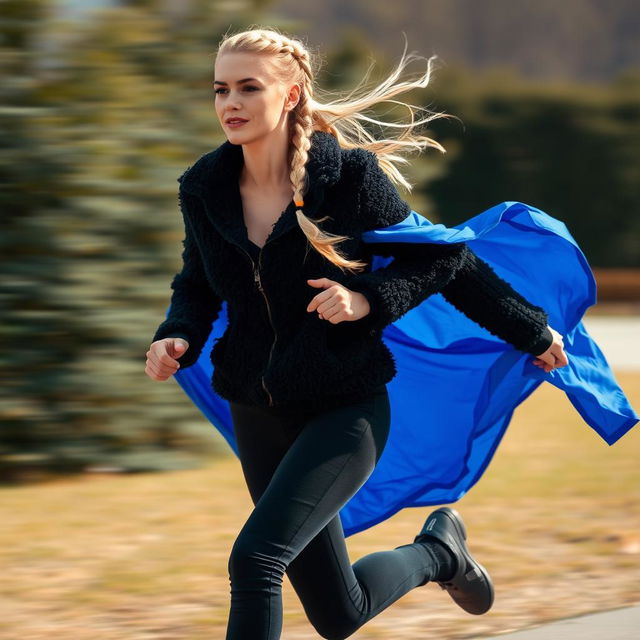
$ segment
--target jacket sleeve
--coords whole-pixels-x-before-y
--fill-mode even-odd
[[[472,320],[493,334],[521,351],[537,356],[542,354],[551,346],[553,339],[548,323],[548,316],[544,309],[529,302],[506,281],[498,276],[490,265],[467,247],[461,268],[440,292],[446,300]]]
[[[171,284],[172,293],[169,314],[156,330],[152,342],[169,337],[183,337],[189,344],[189,348],[178,360],[182,369],[193,365],[198,359],[212,329],[212,324],[218,316],[222,305],[222,300],[211,288],[206,276],[201,256],[187,212],[189,194],[185,193],[180,186],[179,195],[179,202],[184,224],[185,236],[183,241],[182,270],[173,277]]]
[[[469,318],[518,349],[537,355],[545,351],[552,342],[552,336],[547,327],[547,315],[541,308],[530,304],[471,250],[466,242],[445,244],[427,243],[368,243],[365,248],[366,257],[371,255],[392,256],[393,260],[386,266],[371,272],[359,273],[349,277],[344,284],[349,289],[360,292],[368,299],[371,309],[369,314],[357,322],[370,331],[381,330],[435,293],[441,292],[446,299]],[[374,153],[360,148],[356,159],[363,164],[360,198],[360,204],[365,230],[386,227],[400,222],[411,213],[411,206],[401,199],[395,187],[379,165]]]

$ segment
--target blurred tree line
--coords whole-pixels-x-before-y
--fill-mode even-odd
[[[33,481],[54,473],[107,469],[137,471],[182,468],[200,464],[203,457],[229,452],[226,443],[173,382],[156,383],[144,374],[145,354],[156,326],[163,320],[170,296],[170,279],[180,265],[182,226],[177,204],[177,178],[197,157],[225,140],[216,120],[210,83],[215,48],[223,33],[255,25],[274,25],[307,39],[307,24],[271,19],[269,1],[238,2],[233,17],[228,4],[197,0],[176,4],[155,0],[134,0],[96,11],[89,20],[73,24],[59,18],[53,0],[5,0],[0,24],[2,84],[0,175],[3,231],[1,236],[4,382],[1,394],[0,481]],[[525,82],[506,70],[474,74],[461,67],[439,68],[429,88],[403,95],[400,99],[460,118],[435,120],[427,132],[448,149],[444,156],[434,150],[412,160],[406,175],[415,188],[402,196],[432,221],[455,225],[499,202],[517,199],[542,209],[566,223],[593,266],[638,267],[640,248],[639,169],[640,73],[629,71],[607,86]],[[362,33],[351,31],[331,50],[321,50],[326,61],[317,80],[322,89],[351,89],[362,77],[374,46]],[[380,55],[371,83],[381,80],[398,61]],[[382,119],[406,119],[406,112],[380,105],[373,114]],[[425,68],[410,66],[417,76]]]
[[[376,55],[397,51],[400,44],[398,34],[405,32],[412,47],[425,54],[438,53],[449,63],[466,66],[476,72],[498,66],[516,69],[525,76],[544,78],[547,82],[555,79],[570,78],[591,82],[606,81],[623,69],[637,66],[640,62],[638,7],[637,0],[476,0],[396,0],[392,2],[372,2],[368,0],[326,0],[314,3],[304,3],[297,0],[274,0],[273,7],[279,15],[305,20],[313,26],[314,40],[323,42],[326,49],[332,49],[342,38],[345,30],[356,30],[366,33],[370,41],[376,44]]]

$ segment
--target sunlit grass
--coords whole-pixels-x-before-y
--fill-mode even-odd
[[[168,638],[198,640],[224,637],[229,606],[228,557],[232,544],[252,508],[238,461],[232,454],[197,470],[123,476],[91,476],[2,490],[3,526],[0,530],[0,557],[3,567],[0,596],[4,604],[0,638],[27,640],[54,636],[80,640]],[[411,591],[352,636],[354,640],[385,638],[438,640],[496,633],[545,620],[640,602],[640,429],[634,429],[611,448],[583,421],[563,394],[546,383],[519,407],[485,475],[455,507],[463,514],[469,533],[469,547],[492,574],[496,587],[495,607],[485,616],[470,616],[454,605],[434,583]],[[370,552],[389,549],[412,540],[431,507],[405,509],[392,518],[347,540],[352,561]],[[289,582],[284,579],[285,623],[284,639],[317,638]],[[635,407],[640,406],[640,373],[622,372],[617,378]]]

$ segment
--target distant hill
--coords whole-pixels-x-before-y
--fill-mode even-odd
[[[372,51],[384,51],[391,61],[397,60],[404,46],[403,31],[407,34],[409,49],[427,57],[435,52],[447,65],[461,63],[477,69],[500,65],[513,67],[525,76],[549,79],[574,79],[599,82],[606,81],[628,67],[640,65],[640,6],[637,0],[351,0],[324,0],[314,3],[297,0],[273,0],[270,4],[272,14],[282,17],[286,22],[301,21],[301,26],[292,26],[292,30],[308,38],[309,43],[330,48],[355,30],[355,38],[363,37]]]

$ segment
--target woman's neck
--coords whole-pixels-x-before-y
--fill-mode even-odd
[[[240,184],[249,189],[273,191],[282,191],[284,185],[290,185],[288,160],[289,142],[283,135],[277,136],[273,134],[250,143],[242,145],[244,164],[240,177]]]

